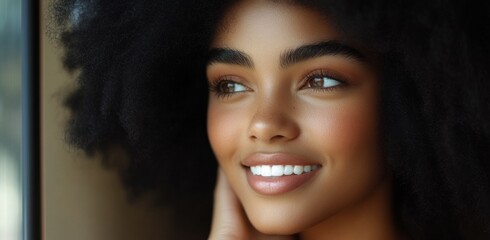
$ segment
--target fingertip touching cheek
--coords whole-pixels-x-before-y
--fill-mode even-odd
[[[302,233],[306,237],[320,226],[324,229],[346,216],[360,216],[367,213],[365,206],[376,211],[385,206],[379,203],[382,195],[389,192],[378,147],[378,86],[376,72],[373,65],[365,55],[346,41],[323,14],[308,8],[290,4],[265,1],[242,1],[228,10],[210,48],[207,70],[207,77],[210,89],[208,113],[208,133],[211,145],[218,161],[243,206],[251,222],[259,231],[272,234],[285,234]],[[334,232],[342,232],[338,226]]]

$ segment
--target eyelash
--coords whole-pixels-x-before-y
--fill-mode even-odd
[[[347,82],[338,77],[334,74],[331,73],[325,69],[320,69],[322,70],[317,70],[309,73],[302,78],[303,79],[303,83],[301,88],[299,89],[310,89],[314,91],[322,91],[320,92],[329,91],[334,91],[347,86]],[[316,78],[326,78],[340,82],[339,83],[339,84],[334,86],[328,87],[308,87],[307,85],[309,80],[315,79]]]
[[[232,95],[242,93],[246,91],[230,92],[225,92],[221,89],[222,85],[223,84],[228,83],[237,84],[241,85],[248,90],[248,87],[233,79],[225,76],[225,77],[218,78],[218,79],[209,83],[209,91],[213,93],[220,99],[225,99],[231,97]]]
[[[302,78],[302,85],[300,89],[305,89],[324,92],[327,91],[334,91],[340,88],[348,86],[347,85],[346,81],[340,79],[333,74],[328,71],[324,69],[320,69],[322,70],[317,70],[309,73]],[[221,99],[225,99],[230,97],[235,94],[239,94],[245,92],[250,89],[243,84],[235,80],[228,76],[225,76],[209,83],[209,91],[214,93],[217,97]],[[334,80],[339,82],[339,84],[334,86],[328,87],[308,87],[307,85],[309,80],[315,79],[316,78],[326,78]],[[224,86],[221,84],[227,84],[225,83],[238,84],[242,86],[247,89],[245,90],[234,92],[224,92],[221,88]]]

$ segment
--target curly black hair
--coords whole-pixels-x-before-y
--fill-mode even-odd
[[[399,230],[412,239],[490,239],[490,60],[490,8],[488,4],[459,0],[366,1],[360,0],[328,0],[322,1],[304,0],[291,2],[314,7],[332,18],[345,36],[366,46],[376,54],[381,66],[381,111],[380,122],[384,155],[394,178],[394,209]],[[98,0],[59,0],[51,5],[60,40],[65,50],[64,63],[67,70],[77,73],[78,89],[65,101],[73,113],[68,126],[69,141],[87,152],[108,154],[116,146],[122,147],[129,155],[129,162],[121,172],[124,181],[134,196],[150,189],[160,193],[163,201],[187,210],[180,221],[176,220],[176,229],[189,229],[189,221],[201,222],[204,237],[209,226],[213,190],[217,165],[209,145],[206,132],[207,88],[205,77],[205,66],[209,45],[221,18],[234,1],[214,0],[203,1],[195,0],[176,1],[144,0],[104,1]]]

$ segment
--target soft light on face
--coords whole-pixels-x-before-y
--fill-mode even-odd
[[[207,71],[207,77],[212,90],[209,100],[208,119],[208,133],[213,150],[231,185],[242,203],[251,223],[261,232],[275,234],[292,234],[310,229],[362,203],[383,181],[383,170],[379,154],[377,132],[377,84],[375,72],[366,59],[360,52],[346,44],[325,16],[310,9],[294,5],[264,1],[243,1],[228,11],[211,47],[212,52]]]

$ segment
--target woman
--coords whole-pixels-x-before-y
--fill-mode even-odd
[[[65,64],[70,71],[79,70],[80,87],[67,102],[74,112],[69,131],[73,143],[89,152],[100,151],[106,153],[114,146],[123,146],[132,159],[122,174],[135,194],[149,188],[158,189],[169,202],[178,200],[177,208],[185,209],[193,206],[191,199],[210,199],[216,169],[215,158],[219,166],[210,239],[267,239],[275,237],[309,239],[489,239],[490,187],[487,147],[490,143],[487,55],[490,51],[484,34],[489,32],[488,6],[473,6],[457,1],[450,2],[336,1],[182,1],[171,3],[156,1],[126,1],[117,3],[69,1],[55,5],[63,43],[66,49]],[[191,208],[192,217],[179,211],[183,229],[192,228],[189,222],[198,217]]]

